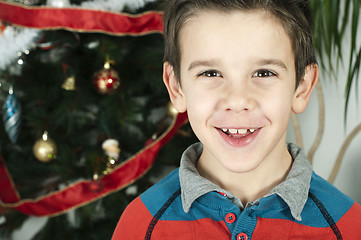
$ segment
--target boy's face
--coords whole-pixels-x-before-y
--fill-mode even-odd
[[[287,127],[292,109],[296,112],[302,112],[306,106],[308,99],[300,103],[300,97],[304,88],[302,80],[299,88],[295,92],[295,64],[291,41],[278,21],[261,11],[249,13],[238,11],[225,14],[212,11],[200,13],[182,26],[179,39],[181,54],[180,71],[181,81],[178,85],[171,66],[165,63],[164,76],[172,101],[179,112],[187,111],[190,123],[195,133],[204,146],[201,160],[206,160],[209,165],[216,169],[239,173],[251,171],[273,159],[280,159],[286,157],[287,151],[285,144]]]

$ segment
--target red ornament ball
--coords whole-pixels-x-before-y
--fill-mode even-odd
[[[120,85],[120,78],[118,73],[114,69],[110,68],[109,64],[105,64],[103,69],[95,73],[94,78],[94,84],[96,89],[98,93],[104,95],[108,94],[112,94]]]

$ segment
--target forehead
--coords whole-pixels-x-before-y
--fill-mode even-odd
[[[289,36],[285,31],[280,21],[271,14],[263,10],[249,11],[236,10],[227,13],[211,10],[202,11],[194,15],[185,22],[180,31],[179,42],[182,63],[190,57],[197,57],[205,58],[217,56],[222,57],[226,57],[230,60],[238,61],[242,60],[249,61],[249,58],[257,57],[260,55],[267,57],[272,57],[276,56],[284,60],[294,59],[292,45]]]

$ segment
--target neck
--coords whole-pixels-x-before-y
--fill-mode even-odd
[[[270,161],[265,161],[255,169],[249,172],[239,173],[218,171],[212,171],[212,169],[207,168],[207,164],[202,164],[206,161],[199,161],[197,167],[199,174],[218,185],[222,188],[236,195],[241,201],[244,207],[248,202],[252,202],[260,198],[269,192],[273,188],[285,180],[292,166],[292,158],[286,148],[277,162],[275,158]]]

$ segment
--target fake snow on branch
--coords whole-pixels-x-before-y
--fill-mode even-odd
[[[4,70],[6,68],[17,59],[20,54],[27,51],[33,47],[33,43],[40,31],[38,30],[21,28],[9,26],[4,29],[4,30],[0,35],[0,50],[0,70]]]
[[[95,0],[91,1],[87,1],[82,3],[81,6],[83,8],[101,10],[115,12],[122,12],[124,9],[126,7],[133,11],[134,11],[145,6],[148,3],[156,1],[154,0]],[[48,0],[47,5],[55,7],[77,7],[74,5],[70,5],[69,0]]]

